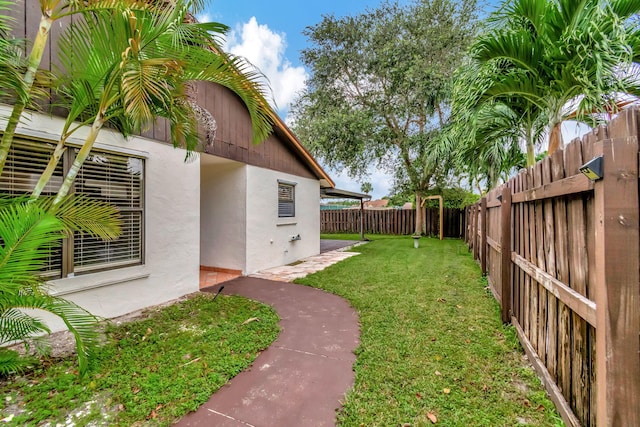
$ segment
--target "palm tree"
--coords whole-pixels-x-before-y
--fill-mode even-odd
[[[82,12],[117,8],[124,4],[141,8],[154,8],[153,3],[140,0],[38,0],[41,12],[41,18],[25,66],[26,70],[21,78],[12,77],[9,81],[12,85],[20,85],[17,89],[21,95],[16,98],[12,112],[0,141],[0,174],[2,173],[20,118],[32,94],[32,90],[45,49],[52,24],[59,19]],[[2,62],[6,60],[6,51],[0,51]],[[199,0],[196,4],[202,4]]]
[[[22,81],[21,68],[21,59],[19,53],[18,45],[19,41],[10,38],[9,34],[11,27],[11,21],[9,17],[2,14],[12,6],[12,2],[7,0],[0,0],[0,98],[12,98],[19,99],[23,102],[27,102],[28,95],[24,88]]]
[[[514,102],[520,106],[527,104],[532,113],[540,112],[547,118],[549,131],[549,155],[562,146],[561,123],[572,114],[580,120],[595,112],[610,112],[616,110],[616,94],[623,93],[638,94],[638,83],[626,73],[637,52],[633,49],[638,45],[638,28],[635,20],[629,19],[640,11],[640,2],[633,0],[511,0],[492,16],[490,30],[479,38],[472,48],[473,59],[484,72],[479,74],[485,80],[477,103],[499,101],[509,105]],[[576,104],[575,113],[568,107],[572,103]]]
[[[48,294],[45,287],[45,281],[39,272],[45,267],[50,251],[60,244],[60,239],[74,232],[82,232],[105,239],[116,238],[120,232],[120,221],[117,209],[107,204],[82,197],[66,197],[55,209],[51,209],[52,198],[31,199],[24,196],[20,197],[2,196],[0,200],[0,234],[2,241],[0,248],[0,346],[16,341],[22,341],[40,334],[50,332],[46,324],[32,314],[25,313],[20,309],[35,309],[49,312],[61,318],[76,340],[76,347],[80,373],[86,373],[93,353],[97,347],[96,317],[74,303]],[[0,348],[0,375],[5,375],[23,368],[25,363],[15,351]]]
[[[137,9],[124,6],[118,10],[96,11],[86,15],[83,21],[69,28],[60,41],[60,59],[65,72],[57,88],[69,111],[61,137],[51,161],[34,192],[34,196],[38,195],[50,177],[64,149],[64,144],[69,135],[83,125],[91,125],[89,133],[58,193],[54,205],[65,196],[103,126],[108,123],[125,135],[145,129],[158,117],[168,118],[171,127],[171,137],[174,144],[193,151],[199,142],[197,117],[203,113],[189,94],[190,82],[197,80],[218,83],[230,89],[238,95],[246,105],[252,120],[255,142],[262,142],[272,130],[273,114],[265,98],[265,91],[258,79],[259,75],[242,59],[223,54],[218,39],[228,28],[218,23],[196,23],[189,20],[189,8],[193,3],[179,0],[170,8],[162,10]]]

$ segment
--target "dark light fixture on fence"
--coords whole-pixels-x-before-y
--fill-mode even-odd
[[[604,173],[603,170],[603,156],[601,155],[594,158],[579,168],[580,172],[586,176],[589,180],[595,181],[603,178]]]

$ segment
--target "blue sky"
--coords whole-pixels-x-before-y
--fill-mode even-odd
[[[380,4],[380,0],[277,0],[209,0],[208,7],[197,16],[201,22],[212,21],[220,22],[229,26],[231,30],[227,38],[226,50],[234,54],[244,56],[267,76],[274,96],[273,104],[286,122],[289,107],[300,91],[304,90],[308,72],[300,62],[300,51],[307,46],[307,39],[302,33],[305,28],[320,23],[322,15],[333,14],[337,16],[355,15]],[[388,194],[391,188],[392,180],[390,176],[374,168],[370,168],[368,177],[358,181],[351,179],[341,171],[327,170],[338,188],[359,192],[362,181],[370,181],[373,186],[373,198],[380,198]],[[484,10],[487,14],[502,2],[499,0],[486,0]],[[573,134],[565,135],[566,140],[573,139]],[[402,4],[411,0],[400,0]]]

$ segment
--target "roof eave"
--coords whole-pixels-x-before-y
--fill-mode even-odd
[[[299,140],[279,116],[274,112],[273,116],[275,120],[274,126],[284,135],[296,153],[300,155],[301,158],[316,176],[320,182],[321,188],[335,188],[335,183],[317,161]]]

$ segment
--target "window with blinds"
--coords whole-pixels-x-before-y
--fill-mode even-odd
[[[0,180],[0,193],[14,195],[26,195],[31,193],[48,163],[55,146],[52,144],[16,139],[10,148],[8,156]],[[60,278],[62,274],[62,256],[63,250],[61,244],[53,247],[48,259],[45,269],[45,276],[49,278]],[[43,191],[41,195],[53,195],[62,183],[63,171],[63,162],[60,161],[51,179]]]
[[[295,184],[290,183],[278,182],[278,217],[295,217]]]
[[[122,233],[118,239],[106,242],[81,233],[75,233],[72,239],[64,239],[61,246],[54,251],[45,273],[52,277],[67,277],[71,274],[78,274],[139,264],[144,262],[144,163],[143,159],[126,155],[109,153],[94,150],[83,165],[74,183],[73,191],[114,205],[119,209],[122,222]],[[36,141],[17,140],[13,143],[6,165],[0,178],[0,192],[12,194],[23,194],[31,192],[50,158],[55,145]],[[43,194],[55,194],[59,187],[78,150],[68,149]]]
[[[81,193],[95,199],[107,202],[115,206],[119,209],[122,221],[122,233],[118,239],[106,242],[83,234],[74,236],[74,264],[75,272],[79,273],[99,269],[114,268],[127,265],[142,263],[143,207],[143,163],[142,159],[115,154],[94,152],[86,160],[77,177],[74,184],[76,193]]]

